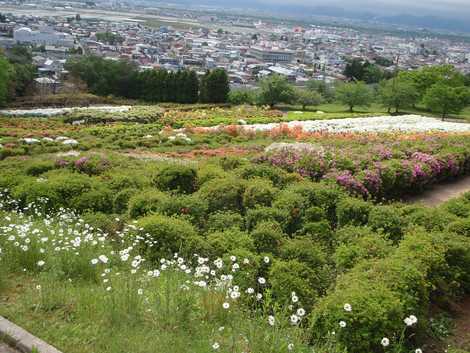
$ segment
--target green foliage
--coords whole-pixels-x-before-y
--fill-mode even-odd
[[[148,189],[136,194],[129,199],[128,204],[128,213],[131,218],[136,218],[147,215],[153,212],[160,210],[162,206],[161,205],[167,202],[169,202],[170,198],[167,194],[159,191]]]
[[[83,193],[73,198],[71,202],[74,208],[80,212],[91,211],[107,213],[113,212],[113,193],[110,189],[103,187],[99,187]]]
[[[13,76],[13,68],[6,58],[0,56],[0,107],[4,106],[8,101],[10,97],[9,85],[11,80]]]
[[[108,31],[106,32],[100,32],[96,33],[96,39],[99,41],[109,45],[116,45],[121,44],[124,42],[124,38],[118,34]]]
[[[382,83],[379,90],[379,95],[381,102],[389,111],[394,108],[397,114],[401,109],[408,108],[412,107],[418,102],[419,94],[416,88],[413,83],[405,80],[396,78],[397,79],[391,79]]]
[[[277,254],[283,238],[283,234],[281,226],[278,223],[265,221],[257,224],[256,228],[252,231],[251,235],[253,239],[255,247],[258,253],[270,253]]]
[[[228,102],[235,105],[250,104],[255,104],[257,99],[255,92],[250,90],[243,89],[239,89],[237,90],[231,90],[228,96]]]
[[[138,222],[138,226],[143,228],[143,232],[150,235],[150,239],[154,242],[155,246],[147,246],[146,250],[152,258],[156,259],[158,255],[161,256],[171,256],[176,252],[186,255],[191,254],[197,250],[197,247],[193,248],[193,246],[199,242],[199,237],[193,226],[187,221],[173,217],[170,217],[156,214],[141,218]]]
[[[443,83],[436,83],[427,90],[423,98],[423,101],[426,107],[431,111],[440,114],[444,120],[449,114],[457,114],[461,112],[469,102],[470,96],[470,92],[466,86],[455,87],[449,86]]]
[[[259,206],[270,206],[276,195],[278,191],[272,184],[271,181],[264,179],[252,179],[247,184],[243,196],[243,205],[245,209],[251,208],[255,208]]]
[[[193,71],[184,70],[176,72],[169,72],[165,70],[146,70],[139,72],[137,68],[133,63],[122,60],[115,61],[93,56],[85,56],[67,61],[66,69],[71,72],[72,76],[76,77],[85,82],[92,93],[103,96],[113,95],[120,97],[156,102],[196,103],[198,99],[199,85],[197,74]]]
[[[225,103],[228,101],[230,89],[228,75],[224,69],[216,69],[207,72],[201,79],[200,98],[201,103]]]
[[[398,242],[404,234],[404,229],[406,225],[400,211],[397,207],[389,206],[374,206],[370,211],[368,221],[368,225],[375,231],[383,232],[392,240]]]
[[[40,175],[49,171],[55,169],[55,164],[51,161],[40,161],[28,165],[25,171],[26,174],[30,176],[40,176]]]
[[[113,202],[113,208],[115,213],[121,214],[125,213],[128,209],[129,201],[134,195],[138,193],[138,189],[128,188],[127,189],[123,189],[116,194],[115,194]]]
[[[311,80],[307,82],[307,89],[311,91],[319,93],[324,100],[326,102],[330,103],[334,101],[335,95],[333,88],[330,85],[323,81],[315,80]]]
[[[354,198],[345,198],[339,202],[337,206],[337,215],[338,225],[341,227],[348,225],[356,225],[358,226],[367,224],[371,207],[370,204],[362,200]]]
[[[279,75],[273,75],[264,79],[260,83],[260,90],[258,98],[260,104],[268,105],[273,108],[276,104],[283,103],[289,104],[294,100],[295,94],[293,87],[289,83],[286,78]]]
[[[351,60],[347,63],[343,73],[348,79],[356,81],[363,81],[369,84],[377,83],[381,81],[387,74],[378,66],[368,61],[363,62],[361,59],[355,59],[357,58]]]
[[[164,168],[158,172],[153,181],[153,182],[160,190],[167,191],[175,191],[188,194],[192,193],[196,190],[197,186],[197,173],[195,169],[191,167],[183,165],[171,165]]]
[[[343,320],[348,324],[337,337],[338,343],[348,348],[348,352],[369,352],[381,349],[380,344],[383,337],[399,337],[404,328],[403,319],[411,313],[419,317],[426,311],[432,289],[439,284],[441,280],[440,276],[447,268],[445,257],[447,249],[440,237],[424,233],[406,235],[399,248],[392,255],[380,260],[363,261],[346,274],[339,277],[334,291],[322,299],[315,308],[312,315],[312,327],[311,331],[313,339],[320,339],[326,335],[328,331],[338,330],[338,321]],[[344,311],[343,306],[347,303],[353,307],[351,312]]]
[[[208,222],[209,231],[223,231],[231,228],[242,229],[244,228],[244,220],[241,214],[231,211],[220,211],[209,215]]]
[[[336,96],[339,101],[343,104],[349,107],[350,112],[353,112],[355,106],[359,106],[366,107],[371,104],[373,99],[372,94],[370,90],[365,83],[361,82],[357,82],[355,83],[346,83],[339,86],[336,90]]]
[[[368,234],[357,238],[356,242],[344,243],[337,247],[333,256],[334,261],[336,265],[337,270],[341,272],[348,270],[354,267],[359,261],[376,258],[385,258],[393,249],[389,241],[388,241],[382,236],[375,234]]]
[[[230,228],[218,232],[210,233],[207,237],[207,241],[211,249],[211,256],[215,258],[223,256],[230,253],[236,249],[242,249],[250,251],[254,251],[255,247],[254,248],[253,240],[250,235],[244,232],[234,228]]]
[[[301,105],[303,110],[308,106],[317,106],[323,103],[323,99],[321,95],[321,94],[315,91],[299,89],[295,91],[295,99],[296,103]]]
[[[245,185],[241,180],[228,178],[229,179],[216,179],[209,181],[203,185],[198,192],[201,197],[209,203],[209,212],[215,212],[223,210],[241,211],[243,207],[243,194],[245,189]]]
[[[291,303],[292,293],[293,291],[299,299],[300,306],[306,309],[310,309],[317,300],[320,294],[318,287],[322,285],[319,280],[321,280],[315,270],[304,264],[296,260],[292,260],[286,261],[278,260],[273,263],[269,273],[269,277],[273,293],[273,295],[279,303],[287,304]]]

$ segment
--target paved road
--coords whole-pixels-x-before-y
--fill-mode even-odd
[[[0,343],[0,353],[19,353],[18,351],[14,350],[5,344],[1,342]]]
[[[427,206],[433,207],[437,206],[453,198],[459,197],[466,192],[470,192],[470,176],[450,182],[436,185],[417,196],[412,197],[406,200],[408,202],[420,202]]]

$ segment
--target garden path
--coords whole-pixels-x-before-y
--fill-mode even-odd
[[[0,343],[0,353],[19,353],[18,351],[14,350],[9,346],[1,342]]]
[[[453,198],[459,197],[466,192],[470,192],[470,176],[468,176],[457,180],[435,185],[419,195],[410,197],[406,199],[407,202],[418,203],[422,203],[427,206],[432,207],[437,206]]]

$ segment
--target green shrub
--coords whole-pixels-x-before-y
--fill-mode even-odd
[[[15,200],[19,201],[21,207],[25,207],[28,203],[39,203],[43,204],[46,209],[53,209],[57,208],[61,206],[65,206],[62,202],[60,194],[46,181],[38,181],[32,178],[25,180],[20,184],[13,188],[12,192],[12,196]]]
[[[25,171],[26,175],[32,176],[36,176],[36,177],[51,170],[55,169],[55,163],[51,161],[38,161],[40,162],[35,162],[28,164]]]
[[[188,221],[172,217],[156,214],[139,219],[137,225],[143,229],[143,233],[149,235],[154,244],[151,248],[148,244],[145,250],[149,257],[154,260],[161,256],[171,256],[177,252],[185,256],[191,254],[196,253],[200,248],[201,240],[193,226]]]
[[[234,228],[221,231],[209,234],[207,237],[207,241],[211,249],[212,249],[211,254],[214,257],[222,257],[222,256],[230,253],[235,249],[243,249],[252,252],[255,250],[253,240],[250,235],[244,232]]]
[[[468,200],[464,198],[459,198],[448,201],[442,206],[450,213],[458,217],[465,218],[470,216],[470,200]]]
[[[454,221],[458,220],[458,217],[450,213],[445,210],[437,208],[429,208],[424,207],[420,208],[415,208],[407,215],[406,220],[409,223],[424,227],[428,231],[443,231],[448,225]]]
[[[316,272],[307,265],[295,260],[284,261],[278,260],[273,263],[269,273],[269,279],[275,300],[282,304],[292,304],[292,292],[294,292],[299,299],[297,305],[307,310],[311,308],[317,300],[319,296],[319,292],[317,288],[321,280]]]
[[[83,193],[77,196],[72,199],[71,203],[72,207],[82,213],[87,211],[91,211],[107,213],[113,213],[113,192],[109,189],[102,186]]]
[[[188,166],[175,164],[166,167],[159,171],[153,180],[154,185],[161,190],[166,191],[176,191],[180,193],[184,193],[189,194],[194,192],[197,188],[197,173],[195,169]]]
[[[258,253],[270,253],[277,254],[283,238],[283,234],[281,226],[277,223],[273,222],[260,222],[252,232],[251,235],[254,241],[255,247]]]
[[[219,162],[220,166],[222,167],[224,171],[230,171],[240,167],[241,166],[247,163],[247,161],[246,160],[239,157],[227,156],[226,157],[222,157]]]
[[[139,190],[131,188],[127,188],[120,191],[114,196],[113,205],[114,212],[118,213],[119,214],[125,213],[128,209],[129,202],[132,197],[137,194],[138,194]]]
[[[260,206],[270,206],[278,190],[272,186],[271,181],[264,179],[253,179],[248,182],[245,190],[243,196],[243,204],[246,209],[250,208],[254,208]]]
[[[261,272],[261,265],[263,263],[260,256],[251,251],[247,250],[244,248],[234,248],[236,249],[231,249],[229,253],[225,253],[222,258],[225,266],[224,267],[226,273],[231,273],[233,276],[233,283],[235,283],[242,288],[256,288],[258,284],[257,280],[259,276],[267,276]],[[240,270],[233,271],[233,266],[236,262],[240,266]],[[235,262],[230,258],[235,255],[236,260]]]
[[[338,277],[335,289],[319,301],[311,316],[311,327],[312,339],[320,339],[333,330],[338,330],[338,321],[343,320],[349,325],[336,337],[340,345],[352,353],[373,352],[381,350],[380,342],[383,337],[399,337],[404,327],[403,319],[411,313],[424,319],[432,290],[438,290],[440,282],[446,282],[445,275],[449,267],[445,260],[446,250],[445,242],[441,237],[422,232],[405,236],[397,250],[392,255],[380,260],[375,260],[362,261],[350,271]],[[342,308],[346,302],[352,305],[352,312],[347,312]]]
[[[281,211],[287,217],[282,221],[282,225],[286,234],[292,234],[301,228],[303,215],[304,210],[308,208],[309,202],[308,198],[305,196],[294,192],[289,189],[285,189],[278,195],[273,203],[273,207]]]
[[[204,184],[201,188],[198,193],[202,198],[208,202],[209,208],[209,212],[213,212],[225,210],[238,211],[242,211],[242,197],[245,187],[244,183],[237,179],[233,179],[214,179]]]
[[[319,222],[327,219],[327,215],[325,210],[323,208],[315,206],[312,206],[305,210],[304,215],[304,222]]]
[[[395,241],[399,241],[403,235],[405,224],[402,216],[400,211],[397,207],[389,206],[376,206],[371,209],[369,216],[368,225],[375,231],[379,231],[383,232],[389,236],[389,238]]]
[[[337,247],[333,256],[337,270],[341,272],[348,270],[355,266],[361,260],[377,258],[383,258],[391,253],[393,249],[392,245],[383,237],[377,234],[370,234],[357,238],[355,242],[341,244]]]
[[[271,180],[274,186],[281,188],[285,186],[289,181],[292,181],[292,177],[286,172],[282,169],[267,165],[261,164],[249,164],[239,170],[239,173],[242,178],[247,179],[259,178]]]
[[[254,209],[247,209],[245,218],[246,222],[246,228],[251,231],[253,229],[260,223],[266,221],[276,222],[280,223],[285,220],[287,216],[287,212],[274,208],[266,207],[258,207]]]
[[[100,229],[106,233],[110,234],[114,234],[118,231],[122,230],[124,224],[124,220],[122,220],[115,215],[106,214],[101,212],[86,212],[81,216],[85,223],[91,226],[96,229]]]
[[[306,237],[297,237],[297,238],[286,240],[282,245],[280,251],[280,257],[285,260],[296,260],[304,264],[317,271],[322,279],[316,286],[320,285],[323,290],[327,288],[331,280],[331,269],[328,263],[328,254],[322,246],[316,242]]]
[[[150,184],[142,174],[137,171],[127,171],[127,173],[123,171],[117,171],[113,169],[109,171],[105,174],[107,186],[116,191],[119,192],[125,189],[140,189],[146,186],[150,186]]]
[[[128,213],[131,218],[136,218],[147,215],[153,212],[155,212],[161,209],[163,203],[170,203],[171,201],[170,196],[162,192],[150,189],[151,190],[145,190],[133,196],[129,199],[128,206]]]
[[[186,218],[193,224],[201,228],[205,227],[208,210],[208,204],[206,200],[202,199],[199,195],[195,194],[188,195],[182,194],[184,195],[173,195],[170,197],[164,197],[158,205],[158,212],[170,216],[177,215]]]
[[[367,224],[371,205],[365,201],[355,198],[345,198],[339,202],[337,206],[337,218],[338,226],[342,227],[348,225],[363,225]]]
[[[93,179],[85,175],[82,175],[78,173],[63,171],[65,170],[54,170],[54,171],[47,173],[48,181],[47,183],[60,195],[61,199],[60,204],[72,208],[74,205],[70,201],[75,197],[81,194],[91,190],[93,185]]]
[[[463,220],[458,220],[453,222],[448,225],[448,231],[453,232],[463,236],[470,237],[470,219],[461,219]]]
[[[304,225],[300,230],[296,232],[296,236],[305,236],[320,243],[329,248],[332,244],[334,239],[332,230],[330,224],[326,221],[322,221],[318,222],[309,222]]]
[[[355,226],[349,225],[336,230],[334,237],[334,242],[336,246],[344,244],[354,244],[360,238],[372,235],[372,236],[376,236],[376,233],[372,231],[369,227],[359,226]]]
[[[212,180],[217,179],[223,179],[228,178],[231,176],[219,167],[212,164],[207,164],[198,169],[197,173],[198,175],[198,179],[199,187]]]
[[[230,211],[220,212],[216,212],[210,215],[208,221],[208,230],[213,232],[214,231],[223,231],[231,228],[235,228],[240,230],[244,228],[244,221],[242,216],[238,213]]]

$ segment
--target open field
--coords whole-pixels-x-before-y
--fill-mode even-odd
[[[297,120],[317,124],[365,124],[374,112],[346,113],[340,111],[296,113],[250,107],[195,107],[191,109],[138,106],[124,112],[75,111],[48,117],[0,117],[0,267],[0,314],[68,353],[168,352],[235,352],[272,353],[283,352],[356,353],[389,351],[394,353],[435,352],[463,353],[470,349],[463,333],[468,323],[461,315],[470,292],[470,193],[433,207],[399,202],[440,183],[458,180],[470,175],[470,137],[467,123],[457,123],[445,131],[348,130],[338,131],[310,131],[283,123],[263,132],[250,129],[250,124],[272,124]],[[391,121],[405,121],[408,117],[392,116]],[[416,127],[427,120],[415,120]]]

